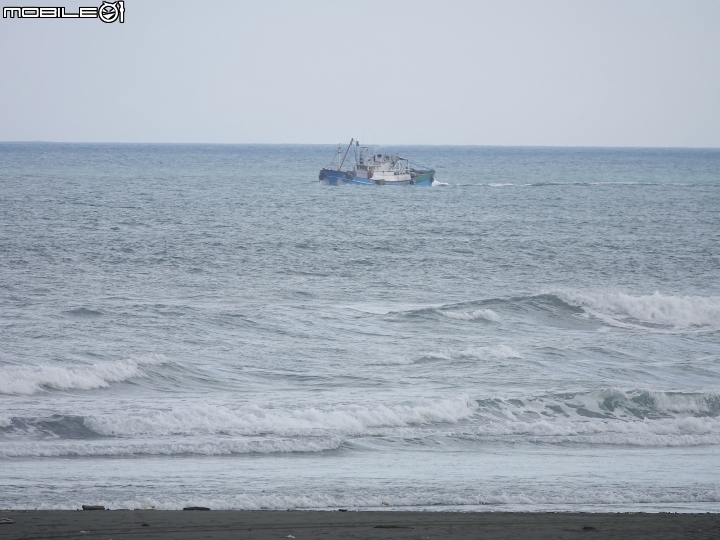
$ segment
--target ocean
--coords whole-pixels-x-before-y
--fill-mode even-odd
[[[178,509],[192,504],[219,509],[363,509],[527,511],[720,511],[720,150],[466,147],[381,147],[437,169],[434,187],[329,187],[318,185],[318,171],[335,156],[332,145],[176,145],[0,143],[0,509],[74,509],[85,503],[117,508]]]

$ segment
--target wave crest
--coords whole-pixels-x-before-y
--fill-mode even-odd
[[[460,320],[486,320],[492,322],[499,322],[500,318],[497,313],[490,309],[478,309],[471,312],[445,311],[437,310],[438,313],[446,318]]]
[[[154,354],[140,357],[133,357],[121,361],[96,363],[84,365],[60,366],[46,364],[35,366],[5,366],[0,368],[0,394],[32,394],[45,389],[56,389],[61,390],[80,389],[84,390],[108,387],[110,383],[124,381],[132,378],[145,376],[144,372],[139,367],[143,365],[155,365],[167,363],[166,356],[159,354]]]
[[[212,434],[243,435],[254,435],[270,433],[289,436],[323,432],[346,435],[359,434],[372,427],[399,427],[446,422],[453,423],[473,415],[478,404],[467,396],[438,401],[424,400],[400,404],[350,405],[332,410],[322,410],[317,408],[299,409],[275,409],[252,406],[236,409],[221,405],[201,404],[147,414],[118,414],[110,416],[92,416],[85,418],[84,425],[98,434],[108,436],[127,436],[150,435],[158,436]]]

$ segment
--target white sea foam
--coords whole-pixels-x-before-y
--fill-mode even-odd
[[[490,309],[479,309],[471,312],[451,311],[437,310],[437,313],[447,318],[459,320],[476,320],[481,319],[493,322],[499,322],[500,318],[497,313]]]
[[[320,436],[310,433],[288,437],[264,434],[256,435],[229,435],[215,434],[190,437],[186,434],[161,437],[155,434],[151,437],[87,440],[7,441],[0,445],[0,457],[116,456],[135,455],[225,455],[238,454],[311,453],[334,450],[351,441],[353,436],[371,437],[372,442],[386,436],[385,443],[399,445],[398,449],[406,447],[405,439],[413,439],[418,445],[424,441],[433,446],[453,447],[459,443],[465,450],[468,442],[509,444],[526,443],[557,445],[572,444],[647,447],[686,447],[720,444],[720,419],[709,417],[687,417],[652,420],[621,421],[616,419],[545,419],[534,421],[493,419],[480,425],[463,425],[462,429],[428,430],[418,426],[395,432],[387,428],[365,430],[361,433]]]
[[[596,392],[536,396],[527,398],[495,398],[476,401],[464,396],[439,401],[423,400],[401,403],[345,406],[330,410],[245,407],[238,408],[200,403],[162,411],[124,412],[86,417],[82,423],[103,438],[65,438],[62,432],[44,440],[38,440],[39,430],[31,441],[8,433],[0,448],[0,457],[102,456],[125,455],[215,455],[263,453],[317,452],[336,449],[345,444],[396,445],[403,449],[407,444],[441,446],[472,443],[520,443],[600,445],[647,447],[685,447],[720,444],[720,401],[715,394],[682,394],[640,391],[625,392],[611,389]],[[32,420],[25,419],[17,425],[28,425]],[[54,428],[43,422],[45,432]],[[58,422],[63,429],[67,429],[67,422]],[[17,428],[21,437],[24,428]]]
[[[217,510],[266,510],[311,509],[416,510],[435,511],[468,509],[482,511],[547,509],[547,505],[577,511],[585,510],[596,511],[619,504],[625,512],[630,508],[645,511],[670,507],[677,512],[677,504],[691,504],[690,509],[709,508],[702,503],[720,503],[720,490],[712,486],[695,486],[691,488],[675,488],[616,485],[610,490],[606,485],[583,482],[583,486],[565,485],[561,487],[527,483],[520,489],[514,485],[479,485],[472,488],[453,491],[424,486],[424,490],[402,486],[384,489],[370,489],[363,485],[353,485],[343,493],[330,489],[312,489],[298,494],[298,487],[291,491],[274,489],[266,493],[251,492],[205,493],[139,494],[134,498],[127,494],[108,495],[106,490],[95,495],[93,500],[107,508],[154,508],[158,510],[178,510],[191,505],[198,505]],[[83,501],[75,503],[49,502],[33,503],[41,510],[74,510],[79,508]],[[17,509],[27,508],[18,505]]]
[[[720,408],[720,396],[713,394],[687,394],[677,393],[647,392],[648,397],[652,400],[654,410],[668,414],[697,414],[701,415],[710,414],[719,414],[720,410],[715,410],[710,406],[713,404]]]
[[[457,360],[479,359],[483,360],[521,358],[521,354],[510,346],[503,344],[487,347],[475,347],[460,349],[446,349],[434,352],[426,353],[421,357],[427,358],[452,361]]]
[[[418,360],[418,358],[412,357],[392,357],[370,362],[369,361],[368,365],[375,366],[388,365],[386,366],[399,365],[410,365],[416,363]]]
[[[452,490],[426,485],[410,487],[401,485],[384,488],[371,488],[362,484],[351,484],[345,491],[326,487],[288,486],[283,489],[269,489],[265,492],[230,490],[226,493],[206,492],[201,486],[198,490],[163,493],[130,493],[104,489],[92,494],[92,500],[109,508],[153,508],[157,510],[178,510],[191,505],[198,505],[217,510],[262,510],[317,509],[411,510],[440,511],[449,509],[482,511],[547,509],[547,505],[578,511],[587,510],[596,511],[619,504],[626,511],[630,508],[643,511],[670,506],[674,511],[678,510],[677,504],[691,504],[690,509],[713,508],[702,505],[720,502],[720,489],[708,484],[700,486],[671,488],[660,486],[614,484],[610,490],[606,485],[586,481],[580,486],[568,483],[561,486],[527,482],[520,487],[512,483],[476,485],[469,489],[465,486]],[[42,510],[78,510],[84,499],[74,503],[69,500],[33,501],[33,507]]]
[[[392,404],[348,405],[329,410],[314,408],[301,409],[265,408],[250,406],[239,408],[209,404],[197,404],[149,413],[136,414],[119,412],[113,415],[91,416],[84,419],[85,426],[102,436],[132,436],[147,435],[158,436],[177,435],[222,434],[243,435],[272,434],[289,436],[316,433],[328,433],[345,435],[362,434],[367,428],[387,426],[401,427],[446,422],[455,422],[473,415],[478,404],[467,396],[460,397],[438,401],[426,400]]]
[[[615,419],[585,419],[585,421],[542,420],[531,422],[497,422],[476,428],[471,436],[467,430],[460,437],[485,442],[525,442],[551,444],[564,444],[571,443],[580,444],[630,446],[658,446],[679,447],[713,444],[720,444],[720,418],[672,418],[671,419],[623,421]]]
[[[577,509],[579,505],[698,503],[702,502],[711,503],[720,502],[720,489],[705,486],[692,489],[675,489],[671,491],[660,488],[631,488],[625,487],[608,489],[604,486],[586,485],[582,488],[566,485],[563,490],[550,489],[546,486],[528,485],[524,489],[476,486],[471,490],[464,489],[459,492],[440,490],[397,488],[390,490],[371,490],[359,486],[345,494],[340,494],[333,490],[308,494],[275,492],[269,493],[243,493],[228,495],[224,497],[202,496],[189,499],[153,499],[138,501],[102,501],[108,507],[134,507],[150,505],[163,510],[177,510],[192,503],[218,510],[282,510],[294,508],[312,509],[343,508],[372,509],[411,509],[441,510],[448,507],[479,507],[486,512],[495,506],[519,505],[526,508],[533,505],[570,505]]]
[[[116,456],[139,455],[203,455],[210,456],[240,454],[263,454],[305,452],[320,452],[339,448],[345,440],[340,437],[310,437],[299,439],[282,438],[260,439],[241,438],[229,439],[195,438],[191,439],[175,438],[154,441],[122,439],[91,441],[66,440],[60,441],[48,441],[4,442],[0,447],[0,457],[51,457],[74,456]]]
[[[578,411],[586,411],[603,418],[663,418],[693,416],[720,416],[720,395],[713,393],[673,393],[637,390],[626,392],[619,389],[607,389],[593,392],[537,396],[522,399],[506,400],[499,399],[481,400],[479,404],[491,404],[495,410],[500,406],[507,413],[509,418],[513,418],[517,408],[546,414],[550,406],[558,415],[573,416],[582,421],[583,414],[578,415]],[[589,418],[586,413],[584,419]]]
[[[715,328],[720,327],[720,297],[714,296],[703,297],[699,296],[666,296],[656,292],[652,295],[638,296],[633,296],[621,293],[586,293],[563,291],[556,293],[559,298],[571,305],[577,306],[599,316],[608,315],[622,319],[633,319],[641,322],[671,325],[677,328],[683,328],[709,326]]]
[[[168,360],[161,353],[139,357],[133,357],[125,360],[112,362],[104,362],[82,365],[78,364],[62,366],[46,364],[35,366],[16,366],[12,365],[0,367],[0,394],[32,394],[47,388],[64,390],[75,389],[90,389],[107,387],[110,383],[124,381],[132,378],[146,376],[139,366],[163,364]]]
[[[473,433],[470,438],[484,441],[562,443],[602,444],[640,446],[691,446],[707,444],[720,444],[720,401],[716,394],[687,394],[638,391],[627,393],[620,390],[605,390],[572,395],[543,396],[527,399],[493,399],[481,401],[473,427],[464,427],[463,436]]]

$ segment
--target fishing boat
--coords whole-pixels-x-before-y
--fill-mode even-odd
[[[379,154],[371,153],[368,147],[363,146],[352,138],[343,153],[343,145],[338,145],[336,162],[325,168],[321,169],[319,176],[320,183],[326,185],[405,185],[428,186],[432,185],[434,178],[435,170],[413,165],[405,158],[398,155]],[[353,151],[354,167],[348,158],[351,147]],[[347,162],[347,168],[342,168]]]

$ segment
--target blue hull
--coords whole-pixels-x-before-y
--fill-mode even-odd
[[[406,185],[431,186],[433,181],[433,174],[419,176],[416,180],[411,180],[387,183],[383,180],[376,180],[355,176],[351,173],[337,170],[322,169],[319,176],[320,183],[326,185],[361,185],[365,186],[384,185]]]

